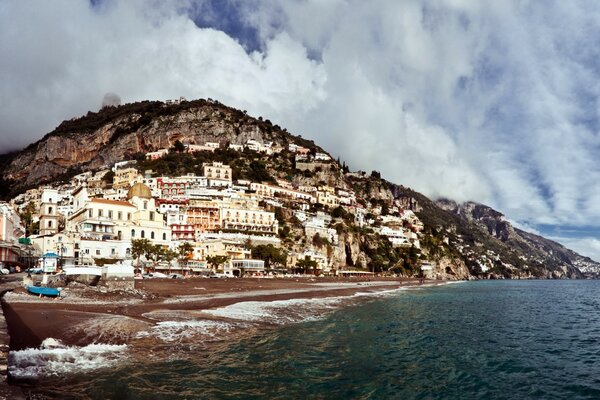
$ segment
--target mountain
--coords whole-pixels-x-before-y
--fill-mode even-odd
[[[146,101],[115,107],[106,107],[97,112],[89,112],[85,116],[62,122],[57,128],[23,150],[9,155],[0,161],[4,179],[12,183],[15,192],[44,183],[67,177],[85,169],[95,170],[147,152],[172,146],[177,140],[188,143],[204,143],[208,141],[239,144],[251,139],[262,141],[273,141],[284,145],[291,136],[283,129],[267,120],[253,118],[238,110],[209,99],[189,101],[168,105],[158,101]],[[294,142],[323,151],[310,141],[295,137]]]
[[[406,275],[418,274],[422,261],[431,262],[435,276],[446,279],[498,278],[579,278],[600,271],[600,264],[545,238],[522,231],[512,226],[501,213],[483,205],[470,202],[461,205],[449,200],[434,201],[409,188],[381,179],[379,173],[349,172],[346,166],[332,159],[312,164],[297,161],[293,152],[287,151],[290,144],[306,147],[312,155],[327,153],[314,142],[294,135],[265,119],[250,117],[247,113],[208,99],[169,104],[147,101],[107,108],[61,123],[57,128],[23,150],[0,158],[3,188],[11,188],[0,193],[5,199],[42,184],[64,181],[84,170],[99,170],[126,159],[137,159],[140,172],[151,170],[157,175],[174,175],[200,171],[203,162],[220,161],[231,165],[234,178],[268,182],[285,181],[294,187],[326,185],[355,193],[357,204],[365,209],[373,224],[365,226],[357,224],[355,217],[342,207],[331,209],[324,208],[332,217],[331,228],[336,230],[340,242],[334,243],[305,237],[302,226],[289,208],[273,209],[280,221],[280,237],[286,249],[297,250],[305,246],[324,248],[332,262],[379,271],[391,270]],[[421,248],[395,248],[378,232],[390,209],[413,211],[423,225],[420,235]],[[220,149],[214,152],[180,153],[174,151],[159,160],[145,160],[144,153],[175,146],[179,143],[200,145],[207,142],[219,143]],[[283,150],[279,154],[267,155],[245,150],[240,152],[229,149],[229,145],[244,145],[249,139],[271,144]],[[419,231],[409,223],[403,229]]]

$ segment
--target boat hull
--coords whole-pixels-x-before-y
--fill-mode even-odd
[[[56,297],[60,296],[60,289],[54,288],[45,287],[29,286],[28,288],[28,292],[32,294],[39,295],[41,295],[51,297]]]

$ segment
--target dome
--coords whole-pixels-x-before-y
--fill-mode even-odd
[[[150,199],[152,198],[152,196],[150,188],[146,185],[142,183],[136,183],[136,184],[132,186],[129,190],[127,195],[127,199],[132,199],[133,197],[137,197],[141,198]]]

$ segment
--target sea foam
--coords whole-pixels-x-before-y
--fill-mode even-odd
[[[237,320],[272,323],[280,325],[288,323],[299,322],[317,318],[320,315],[338,308],[339,304],[349,297],[329,297],[327,298],[318,298],[298,299],[280,300],[267,302],[251,301],[237,303],[224,307],[204,311],[204,313],[214,316]]]
[[[92,344],[85,346],[67,346],[55,339],[49,338],[44,340],[39,348],[31,348],[9,352],[9,374],[15,379],[37,379],[42,377],[55,376],[80,372],[89,372],[93,370],[110,367],[127,357],[126,352],[127,345]]]
[[[178,342],[195,337],[202,336],[204,340],[218,340],[224,334],[230,331],[236,326],[231,323],[209,320],[180,320],[176,321],[163,321],[159,322],[149,330],[139,332],[135,338],[155,337],[165,342]]]

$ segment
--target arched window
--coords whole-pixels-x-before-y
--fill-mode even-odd
[[[51,214],[53,214],[53,207],[50,206],[48,209],[48,213]]]
[[[163,233],[163,240],[164,240],[168,239],[166,237],[166,233]]]
[[[135,236],[135,231],[133,228],[131,231],[131,237],[134,238]]]
[[[145,232],[143,229],[141,232],[141,238],[145,238]]]
[[[155,238],[155,234],[152,230],[151,235],[151,239],[154,239]]]

